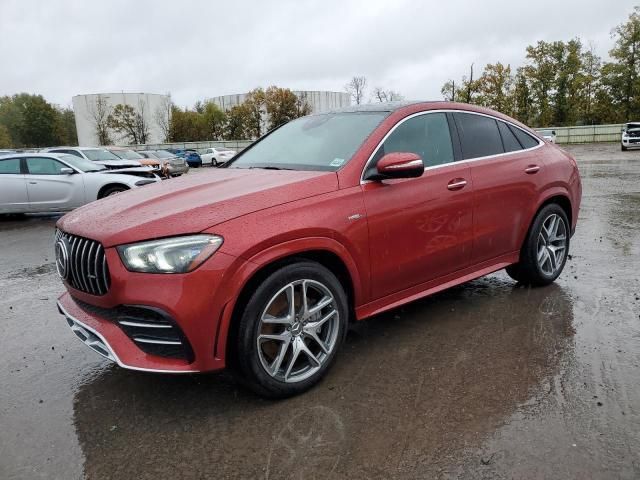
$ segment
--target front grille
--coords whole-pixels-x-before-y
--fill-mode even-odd
[[[100,296],[108,292],[110,285],[110,277],[104,248],[99,242],[81,237],[69,234],[60,230],[56,230],[56,242],[63,238],[66,242],[68,257],[66,260],[66,267],[64,280],[73,288],[93,295]]]
[[[171,317],[162,311],[151,307],[122,305],[114,308],[105,308],[88,304],[77,299],[74,299],[81,308],[89,313],[95,314],[118,325],[128,337],[132,339],[140,349],[146,353],[163,357],[178,358],[192,362],[194,357],[191,347],[182,331]]]

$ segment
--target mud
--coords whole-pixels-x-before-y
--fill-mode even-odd
[[[170,376],[124,371],[97,356],[75,339],[55,309],[55,299],[63,290],[53,267],[52,240],[55,217],[0,220],[0,479],[302,478],[306,479],[403,478],[527,479],[542,478],[640,478],[640,152],[620,152],[618,145],[573,146],[584,181],[583,206],[566,268],[556,285],[537,289],[520,288],[501,272],[361,323],[352,330],[335,367],[318,387],[303,396],[279,402],[262,400],[240,388],[228,375]]]

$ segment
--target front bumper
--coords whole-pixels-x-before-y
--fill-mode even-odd
[[[128,369],[166,373],[189,373],[219,370],[225,367],[224,346],[218,351],[218,340],[225,317],[225,308],[231,299],[232,290],[226,287],[225,281],[237,259],[219,251],[196,270],[187,274],[177,274],[169,275],[136,273],[127,271],[122,264],[115,248],[107,248],[106,253],[111,282],[109,290],[105,295],[95,296],[76,289],[66,283],[67,291],[58,300],[58,308],[75,335],[89,347],[101,355]],[[159,312],[175,327],[172,331],[166,323],[162,330],[145,329],[154,318],[127,317],[132,309]],[[183,340],[182,345],[172,341],[173,332]],[[184,356],[174,349],[183,348]]]

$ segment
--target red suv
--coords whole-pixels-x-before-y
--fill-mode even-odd
[[[206,372],[232,366],[246,384],[265,396],[281,397],[298,393],[315,384],[333,363],[350,321],[360,320],[449,287],[505,268],[510,276],[523,284],[544,285],[554,281],[563,269],[578,216],[582,187],[575,159],[522,124],[500,113],[466,104],[431,102],[365,105],[296,119],[264,136],[222,168],[122,193],[77,209],[58,221],[55,244],[57,269],[67,288],[57,304],[74,333],[89,347],[125,368],[157,372]]]

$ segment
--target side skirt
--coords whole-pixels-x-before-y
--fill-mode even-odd
[[[519,261],[519,252],[513,252],[508,254],[492,259],[415,286],[386,296],[369,303],[356,308],[356,316],[357,320],[361,320],[441,291],[446,289],[475,279],[502,269]]]

